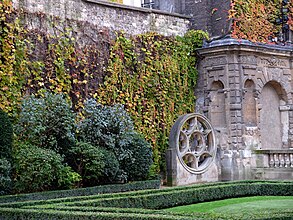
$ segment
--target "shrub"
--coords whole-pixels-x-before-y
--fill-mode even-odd
[[[10,192],[12,187],[12,181],[10,176],[11,174],[11,165],[9,161],[5,159],[0,159],[0,195],[6,194]]]
[[[85,103],[84,114],[84,119],[80,123],[79,127],[80,137],[83,141],[91,143],[93,145],[102,147],[115,152],[117,147],[117,141],[124,133],[128,131],[133,130],[133,124],[131,119],[127,113],[121,105],[107,106],[99,105],[94,99],[90,99]]]
[[[12,152],[13,130],[11,122],[8,116],[4,111],[0,110],[0,151],[0,159],[3,158],[5,158],[9,160],[10,161],[12,157]]]
[[[29,97],[24,99],[18,123],[16,127],[16,131],[21,140],[24,140],[43,148],[50,149],[54,150],[60,153],[66,153],[67,148],[68,148],[74,143],[75,139],[74,135],[75,125],[75,115],[71,109],[70,105],[65,99],[63,95],[57,94],[45,93],[43,97],[38,98],[34,96]]]
[[[114,153],[108,150],[98,147],[92,145],[88,143],[82,142],[78,142],[69,152],[69,156],[68,161],[75,171],[81,175],[82,179],[81,183],[78,185],[85,187],[94,186],[100,184],[110,183],[115,181],[119,170],[119,164]]]
[[[102,182],[107,181],[111,182],[116,181],[145,180],[147,176],[149,168],[152,163],[152,153],[150,145],[143,138],[143,137],[134,132],[133,123],[128,114],[121,105],[107,106],[98,105],[95,100],[91,99],[86,102],[84,112],[84,119],[80,122],[79,129],[80,139],[84,141],[89,142],[93,145],[100,146],[106,150],[108,150],[107,157],[104,158],[105,164],[105,171]],[[117,171],[112,167],[120,167]],[[115,155],[109,155],[111,151]],[[118,166],[117,162],[118,160],[119,166]]]
[[[69,155],[72,159],[69,158],[70,162],[70,163],[75,171],[79,173],[82,178],[82,183],[81,181],[80,185],[85,186],[89,183],[97,182],[97,180],[101,175],[105,165],[103,159],[102,161],[103,156],[103,152],[97,147],[95,147],[88,143],[83,142],[79,142],[69,151]]]
[[[147,178],[149,171],[150,167],[152,164],[152,151],[151,146],[142,136],[135,132],[127,132],[122,138],[119,142],[120,147],[125,152],[118,154],[118,160],[120,161],[120,165],[127,176],[127,181],[138,180],[143,180]]]
[[[120,181],[123,175],[122,175],[119,163],[115,155],[112,151],[104,149],[101,149],[102,153],[103,151],[103,156],[102,160],[103,160],[105,165],[103,171],[102,170],[102,175],[99,180],[99,183],[102,184],[107,184],[115,182]]]
[[[58,154],[52,150],[44,149],[28,144],[26,145],[19,146],[19,150],[16,152],[15,159],[15,176],[16,174],[15,190],[18,192],[30,192],[48,190],[63,188],[72,188],[76,182],[80,180],[80,176],[72,171],[70,167],[62,164],[63,158]]]

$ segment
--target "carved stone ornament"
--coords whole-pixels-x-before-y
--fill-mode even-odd
[[[179,117],[172,128],[170,138],[170,142],[177,150],[177,155],[180,162],[185,169],[191,173],[198,174],[204,173],[209,167],[213,161],[215,157],[216,151],[215,134],[210,122],[203,116],[199,114],[195,113],[191,113]]]

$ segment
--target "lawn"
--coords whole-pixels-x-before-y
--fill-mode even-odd
[[[235,198],[217,201],[200,203],[189,205],[183,206],[179,206],[167,209],[166,210],[174,212],[194,213],[201,212],[207,212],[236,214],[243,213],[243,214],[247,213],[251,213],[264,212],[269,210],[278,212],[284,210],[293,210],[293,196],[256,196],[252,197]]]

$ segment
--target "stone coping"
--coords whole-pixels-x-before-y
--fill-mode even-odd
[[[262,154],[266,154],[281,153],[293,153],[293,149],[271,149],[273,150],[265,149],[258,149],[260,150],[255,150],[256,153]]]
[[[211,48],[223,46],[237,45],[238,46],[250,46],[255,47],[255,46],[267,49],[279,50],[284,51],[293,52],[293,46],[292,42],[290,45],[289,43],[285,45],[277,44],[279,45],[274,44],[270,44],[260,43],[255,42],[255,43],[248,40],[240,39],[235,39],[233,38],[229,35],[225,36],[224,36],[215,40],[209,41],[204,42],[203,49],[207,48]]]
[[[153,9],[138,7],[134,6],[130,6],[122,4],[100,0],[82,0],[85,2],[97,4],[106,6],[108,7],[112,7],[119,8],[127,10],[137,11],[145,13],[152,13],[166,15],[187,19],[190,19],[191,17],[191,16],[175,13],[171,13],[164,11]]]

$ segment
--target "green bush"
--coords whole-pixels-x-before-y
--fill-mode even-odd
[[[83,141],[88,142],[95,146],[99,146],[104,149],[108,150],[107,157],[104,157],[105,163],[105,174],[99,182],[104,183],[119,181],[125,181],[142,180],[146,179],[152,162],[152,153],[150,145],[143,138],[143,137],[134,132],[133,123],[130,117],[121,105],[109,106],[105,106],[99,105],[94,99],[90,99],[85,103],[84,114],[84,118],[80,123],[78,127],[79,138]],[[119,171],[113,168],[119,167]],[[116,159],[120,165],[117,165]],[[114,154],[112,156],[110,152]]]
[[[8,116],[5,112],[0,109],[0,151],[0,160],[1,158],[5,158],[10,161],[11,161],[12,155],[12,148],[13,134],[13,130],[11,122]]]
[[[14,164],[16,180],[15,183],[15,192],[31,192],[48,190],[64,188],[72,188],[76,182],[80,180],[80,177],[77,173],[73,172],[71,168],[63,164],[63,158],[58,154],[52,150],[44,149],[28,144],[19,146],[18,145],[19,149],[16,153],[15,158],[15,164]]]
[[[103,154],[98,147],[95,147],[88,143],[82,142],[78,142],[74,147],[69,150],[69,155],[72,159],[71,166],[72,164],[73,169],[81,175],[82,179],[82,185],[86,185],[85,183],[89,181],[89,182],[93,181],[95,182],[101,175],[105,165],[102,159]]]
[[[120,139],[119,144],[121,148],[125,153],[117,154],[122,156],[118,157],[118,159],[120,161],[120,165],[127,176],[127,181],[139,180],[143,180],[147,178],[150,167],[152,163],[152,150],[151,146],[142,136],[137,133],[133,132],[128,132]]]
[[[83,141],[88,142],[95,146],[99,146],[112,151],[116,152],[118,149],[117,142],[125,132],[133,130],[133,123],[131,119],[127,113],[121,105],[108,106],[104,106],[99,104],[93,99],[89,99],[85,104],[84,111],[84,119],[80,123],[78,128],[79,132],[79,136]]]
[[[10,192],[12,187],[11,172],[11,165],[9,161],[5,159],[0,159],[0,195],[6,194]]]
[[[108,184],[116,182],[120,180],[121,178],[121,172],[119,162],[116,157],[114,153],[112,151],[104,149],[100,149],[103,153],[102,160],[103,160],[105,165],[100,178],[99,179],[99,183],[102,184]]]
[[[16,132],[20,140],[28,142],[40,147],[54,150],[59,153],[66,154],[67,149],[73,145],[75,141],[74,133],[75,129],[75,115],[71,109],[71,105],[66,101],[63,95],[57,94],[45,93],[43,97],[38,98],[34,96],[30,96],[23,101],[20,115],[18,124],[16,126]]]

